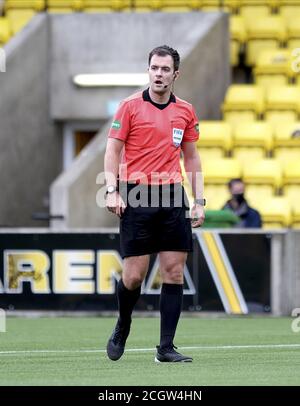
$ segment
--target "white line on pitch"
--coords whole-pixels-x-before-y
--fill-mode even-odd
[[[259,344],[257,345],[231,345],[209,346],[187,346],[177,347],[181,350],[220,350],[249,349],[262,349],[299,348],[300,344]],[[68,354],[85,353],[104,353],[107,351],[103,349],[80,349],[78,350],[14,350],[0,351],[0,355],[6,355],[39,354],[57,354],[64,353]],[[126,352],[142,352],[155,351],[155,348],[136,348],[130,349],[126,349]]]

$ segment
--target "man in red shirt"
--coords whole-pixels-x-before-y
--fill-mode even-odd
[[[189,209],[183,188],[179,154],[183,153],[185,170],[189,177],[195,201],[192,210],[192,227],[200,227],[204,220],[204,205],[200,158],[196,148],[196,142],[199,136],[198,121],[192,105],[172,94],[173,85],[179,74],[180,57],[177,51],[165,45],[153,49],[149,55],[149,89],[136,93],[122,102],[113,120],[112,126],[109,132],[105,160],[106,188],[106,207],[120,217],[120,236],[121,254],[124,261],[122,277],[118,284],[117,291],[119,310],[119,316],[115,329],[107,344],[107,355],[112,360],[118,360],[123,354],[130,329],[132,311],[140,295],[141,285],[148,271],[150,254],[155,253],[159,255],[161,277],[163,282],[160,299],[161,327],[160,341],[155,359],[158,362],[191,362],[192,358],[181,354],[175,351],[173,341],[181,311],[183,292],[183,273],[188,251],[192,251],[192,242],[191,221],[188,214]]]

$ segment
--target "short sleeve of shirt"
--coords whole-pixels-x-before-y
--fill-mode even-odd
[[[111,127],[109,131],[108,136],[110,138],[114,138],[119,139],[123,141],[126,141],[128,135],[130,130],[131,121],[131,117],[129,109],[129,103],[127,102],[122,102],[119,107],[113,119]]]
[[[199,138],[199,121],[194,110],[194,108],[192,108],[191,113],[191,119],[188,125],[185,130],[183,138],[183,142],[194,142],[198,140]]]

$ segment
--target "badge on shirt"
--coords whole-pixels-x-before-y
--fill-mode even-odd
[[[182,141],[184,133],[184,130],[176,128],[173,128],[173,145],[174,143],[175,147],[179,147]]]

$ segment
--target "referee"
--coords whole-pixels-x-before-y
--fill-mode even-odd
[[[174,95],[172,91],[174,83],[179,74],[180,57],[177,51],[163,44],[150,52],[148,61],[149,81],[150,85],[148,89],[134,94],[121,103],[116,113],[109,133],[105,157],[106,193],[106,208],[120,217],[120,234],[121,254],[124,261],[122,277],[117,286],[117,292],[119,315],[115,328],[107,344],[107,355],[112,360],[117,360],[123,355],[126,341],[130,331],[132,311],[140,295],[142,283],[148,271],[150,254],[158,252],[162,282],[160,302],[161,323],[160,328],[160,344],[157,348],[155,362],[191,362],[192,358],[176,351],[173,341],[181,311],[183,294],[183,273],[188,251],[192,252],[192,234],[191,227],[200,227],[204,220],[204,208],[203,187],[200,158],[196,148],[198,137],[198,121],[192,105]],[[191,211],[192,221],[189,217],[189,209],[187,199],[183,189],[180,162],[181,150],[184,158],[184,166],[190,182],[195,200]]]

